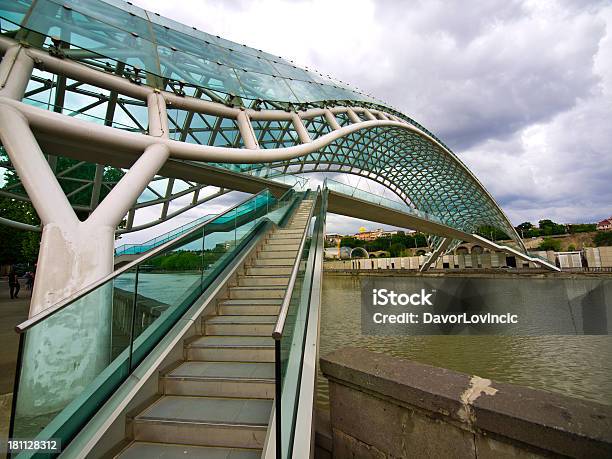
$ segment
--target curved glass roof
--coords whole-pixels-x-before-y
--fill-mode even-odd
[[[382,104],[375,99],[350,88],[345,84],[328,76],[301,68],[280,57],[206,33],[119,0],[0,0],[0,14],[2,19],[14,25],[68,42],[73,46],[135,67],[149,74],[248,99],[296,103],[304,103],[331,100],[349,100]]]
[[[435,220],[469,233],[484,225],[491,225],[504,231],[520,245],[520,239],[501,209],[463,163],[434,135],[418,123],[381,102],[361,93],[330,77],[298,67],[280,57],[211,35],[118,0],[0,0],[1,31],[38,47],[47,48],[53,38],[55,47],[48,50],[106,71],[115,72],[163,90],[175,90],[174,83],[182,81],[192,96],[247,106],[292,109],[283,104],[343,105],[376,105],[404,119],[436,140],[438,144],[417,133],[391,126],[360,130],[337,140],[316,152],[289,160],[264,164],[213,164],[220,168],[267,177],[314,172],[344,172],[367,177],[391,189],[414,210],[435,216]],[[197,144],[240,148],[244,146],[235,120],[206,114],[194,114],[175,108],[167,112],[171,139]],[[260,148],[283,148],[301,143],[291,121],[252,121],[252,127]],[[316,139],[332,130],[323,116],[302,120],[311,138]],[[146,132],[146,116],[140,122],[135,110],[144,108],[132,104],[128,113],[125,104],[121,107],[137,125],[136,132]],[[341,127],[352,123],[345,112],[334,116]],[[240,101],[232,101],[231,96],[241,97]],[[119,128],[114,120],[104,120]]]

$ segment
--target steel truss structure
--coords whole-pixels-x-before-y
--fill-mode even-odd
[[[124,221],[124,232],[144,227],[133,223],[137,209],[159,205],[161,217],[143,226],[153,225],[227,191],[231,187],[215,182],[216,189],[206,192],[205,182],[188,176],[200,166],[255,179],[313,172],[344,172],[372,179],[388,188],[413,209],[426,214],[450,228],[470,236],[485,224],[507,233],[524,253],[522,242],[499,206],[467,167],[441,141],[415,121],[374,98],[313,71],[302,69],[278,57],[201,32],[117,0],[31,0],[1,1],[0,136],[7,155],[2,166],[15,169],[21,180],[1,190],[1,195],[32,200],[43,225],[43,251],[50,257],[93,257],[102,261],[91,271],[66,267],[69,276],[41,287],[34,295],[39,311],[58,297],[44,297],[43,288],[64,297],[112,268],[112,237],[117,226]],[[81,246],[82,232],[95,229],[105,241],[95,252]],[[453,246],[444,234],[438,234],[434,254]],[[45,237],[56,226],[61,236]]]

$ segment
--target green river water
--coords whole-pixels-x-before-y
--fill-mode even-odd
[[[326,273],[323,282],[320,339],[320,357],[340,347],[353,346],[500,381],[556,392],[605,404],[612,405],[612,336],[379,336],[369,336],[361,334],[361,284],[366,278],[355,276],[340,276]],[[522,283],[518,288],[535,294],[525,296],[522,300],[534,298],[534,304],[528,306],[538,309],[542,322],[553,318],[556,309],[542,304],[542,296],[551,291],[559,292],[561,285],[570,297],[574,291],[583,292],[593,279],[547,279],[515,278],[511,281]],[[318,382],[318,406],[325,408],[329,405],[327,380],[319,373]]]

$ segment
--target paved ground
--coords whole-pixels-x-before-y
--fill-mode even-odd
[[[29,298],[29,292],[24,289],[25,283],[24,279],[20,282],[22,287],[18,299],[11,300],[10,297],[7,277],[0,277],[0,439],[3,444],[8,432],[8,426],[14,379],[15,366],[17,357],[18,343],[18,336],[14,330],[15,325],[27,319],[30,299]]]

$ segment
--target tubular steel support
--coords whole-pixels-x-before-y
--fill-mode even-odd
[[[452,241],[452,238],[444,238],[438,245],[434,251],[424,263],[421,267],[419,271],[422,272],[427,271],[431,265],[436,263],[438,259],[446,250],[449,246]]]

